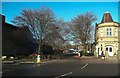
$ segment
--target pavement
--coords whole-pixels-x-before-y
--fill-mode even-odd
[[[74,56],[67,56],[67,58],[63,58],[63,59],[54,59],[54,60],[50,60],[50,59],[43,59],[43,60],[42,59],[40,63],[50,63],[50,62],[58,62],[61,63],[61,62],[76,62],[78,61],[82,63],[98,63],[99,64],[100,63],[106,64],[106,63],[111,64],[114,63],[117,64],[120,63],[118,62],[118,59],[105,59],[105,60],[102,60],[101,58],[96,58],[95,56],[82,56],[82,57],[78,57],[77,55],[74,55]],[[24,60],[3,60],[2,63],[35,63],[35,60],[31,60],[31,59],[24,59]],[[70,57],[72,57],[71,59]],[[68,58],[69,58],[69,59]],[[74,58],[74,59],[73,59]]]
[[[73,56],[77,59],[81,59],[81,63],[82,62],[86,63],[84,62],[89,63],[96,63],[101,64],[99,63],[106,64],[118,64],[119,63],[118,59],[106,59],[104,60],[100,58],[96,58],[95,56],[83,56],[79,58],[78,56]]]
[[[36,63],[35,60],[27,59],[23,59],[25,60],[3,60],[2,63]],[[55,62],[56,60],[43,59],[43,61],[42,59],[40,63],[44,63]]]

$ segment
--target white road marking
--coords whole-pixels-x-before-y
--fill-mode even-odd
[[[21,63],[13,63],[15,64],[11,64],[14,65],[19,65]]]
[[[36,67],[35,63],[33,66],[34,67]]]
[[[37,64],[38,68],[40,65],[41,64]]]
[[[40,67],[38,66],[43,65],[48,64],[44,62],[42,63],[35,64],[31,67],[35,67],[37,66]]]
[[[72,73],[71,71],[70,73],[68,73],[55,77],[53,78],[58,78],[69,75],[69,74],[73,74]]]
[[[12,71],[12,69],[8,69],[6,70],[2,70],[4,71],[0,72],[1,73],[8,71]]]
[[[85,64],[86,65],[81,68],[82,69],[84,69],[88,64],[89,63]]]

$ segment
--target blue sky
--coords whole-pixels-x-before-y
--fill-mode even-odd
[[[26,8],[27,9],[29,8],[36,9],[40,8],[41,5],[44,5],[51,8],[52,9],[53,9],[54,14],[55,12],[56,17],[60,18],[64,18],[65,21],[70,21],[70,19],[77,16],[78,14],[85,13],[88,11],[90,12],[91,11],[95,13],[93,14],[96,14],[98,18],[99,19],[95,22],[99,23],[101,22],[104,12],[105,12],[109,11],[112,16],[113,20],[116,22],[118,22],[118,2],[2,2],[2,13],[5,17],[6,15],[6,22],[10,23],[12,22],[10,22],[12,18],[16,15],[19,15],[19,11],[20,12],[22,8]]]
[[[118,2],[120,0],[2,0],[2,2]]]

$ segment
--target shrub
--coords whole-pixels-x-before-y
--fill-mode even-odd
[[[35,58],[36,60],[36,56],[32,56],[33,61]]]
[[[7,56],[2,56],[2,59],[7,59]]]
[[[10,57],[7,59],[13,60],[14,58],[15,57]]]
[[[113,54],[116,55],[116,52]]]
[[[28,56],[18,56],[15,58],[20,59],[28,59],[30,57]]]
[[[87,56],[91,56],[93,54],[89,53],[85,52],[85,54],[82,50],[80,53],[80,56],[84,56],[82,55]]]
[[[80,56],[83,56],[83,51],[79,52],[80,54]]]
[[[55,59],[56,59],[55,56],[52,56],[52,60]]]
[[[48,54],[47,59],[50,59],[50,55],[49,56]]]
[[[86,56],[90,56],[92,54],[90,53],[85,52],[84,56],[85,55]]]
[[[30,59],[34,56],[30,55],[29,54],[28,59]]]

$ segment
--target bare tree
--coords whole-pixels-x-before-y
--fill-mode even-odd
[[[70,35],[71,37],[70,30],[69,23],[64,21],[64,19],[57,19],[56,22],[56,27],[57,25],[59,29],[58,30],[59,34],[67,41],[70,40]]]
[[[56,49],[60,49],[62,44],[65,42],[59,31],[60,25],[59,27],[57,22],[55,22],[55,23],[50,25],[50,30],[52,30],[50,33],[45,36],[45,39],[48,44],[50,44],[54,49],[58,48]],[[56,23],[57,23],[57,24],[56,25]]]
[[[70,33],[71,30],[68,22],[65,22],[63,18],[62,19],[60,18],[56,20],[56,23],[55,23],[58,28],[58,30],[57,30],[59,33],[60,36],[63,37],[61,38],[62,39],[62,42],[59,43],[63,43],[61,45],[62,48],[65,49],[69,47],[68,44],[70,45],[69,41],[70,42],[71,38],[72,35]],[[63,38],[63,39],[62,38]],[[68,43],[68,44],[67,44]]]
[[[84,48],[84,54],[86,50],[85,49],[86,45],[85,44],[90,42],[93,37],[93,32],[92,31],[94,27],[92,25],[93,22],[97,20],[96,15],[91,12],[86,12],[86,14],[81,14],[79,15],[78,13],[78,16],[73,18],[72,20],[71,18],[71,27],[70,25],[72,33],[74,36],[73,35],[75,41],[77,39],[78,40],[83,44]]]
[[[38,53],[40,53],[40,48],[41,46],[46,40],[49,36],[47,35],[50,34],[52,32],[53,28],[52,26],[51,28],[52,23],[53,25],[55,21],[55,16],[52,10],[51,9],[44,6],[43,7],[42,5],[40,9],[33,9],[35,10],[29,9],[21,9],[21,13],[20,11],[21,16],[15,16],[13,20],[10,22],[12,22],[17,25],[20,26],[28,26],[29,30],[33,33],[33,38],[35,38],[38,44]]]

